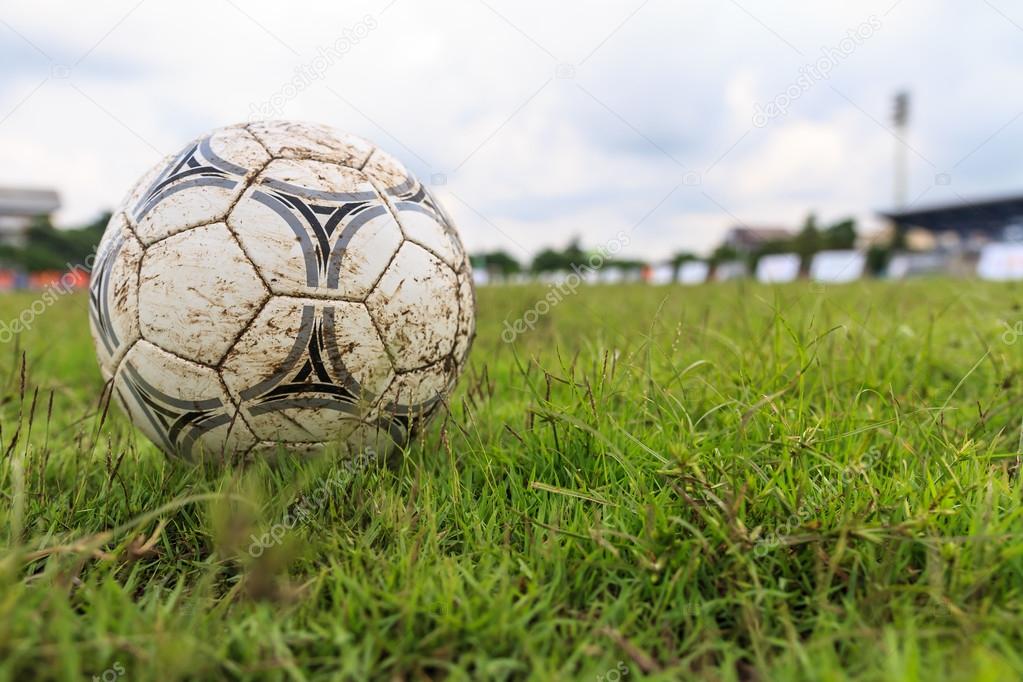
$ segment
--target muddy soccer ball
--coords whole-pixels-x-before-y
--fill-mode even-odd
[[[304,452],[333,444],[349,452],[404,441],[437,410],[461,373],[474,333],[474,296],[469,262],[450,218],[428,190],[391,156],[365,140],[324,126],[287,122],[262,122],[215,129],[159,163],[138,182],[112,217],[98,250],[91,285],[91,324],[101,370],[130,420],[166,453],[183,456],[254,454],[285,448]]]

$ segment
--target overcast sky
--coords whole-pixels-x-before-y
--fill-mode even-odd
[[[631,234],[630,256],[661,257],[681,249],[708,251],[732,224],[798,226],[811,209],[825,222],[855,215],[864,231],[878,227],[871,211],[891,205],[895,146],[905,143],[911,171],[908,200],[920,206],[1023,191],[1023,87],[1023,7],[1004,0],[893,0],[814,4],[775,0],[553,2],[499,0],[303,2],[220,0],[90,2],[41,1],[0,8],[0,185],[56,187],[64,197],[58,223],[71,226],[115,205],[132,182],[157,160],[210,128],[265,116],[322,122],[363,135],[393,153],[435,189],[457,222],[470,251],[503,247],[521,259],[546,245],[563,245],[575,234],[595,248],[621,230]],[[913,91],[911,127],[901,143],[891,128],[892,96],[903,87]]]

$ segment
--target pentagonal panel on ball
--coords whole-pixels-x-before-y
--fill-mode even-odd
[[[360,420],[370,413],[379,396],[393,376],[390,362],[363,303],[274,296],[230,350],[221,367],[223,380],[234,397],[239,400],[248,422],[260,439],[272,441],[313,442],[344,439],[345,420]]]
[[[229,224],[275,293],[294,296],[311,295],[357,300],[364,298],[389,262],[401,242],[401,232],[391,213],[362,173],[340,165],[310,160],[275,160],[268,165],[238,203],[229,217]]]
[[[439,201],[434,192],[424,187],[424,191],[427,196],[428,201],[436,211],[440,219],[446,230],[449,239],[453,242],[456,252],[460,254],[467,261],[464,245],[456,228],[453,220],[443,204]],[[462,264],[457,262],[452,264],[456,270],[461,269]]]
[[[373,149],[372,145],[364,139],[324,125],[297,122],[268,120],[250,123],[247,128],[265,147],[275,158],[298,159],[315,159],[332,162],[354,168],[361,168]]]
[[[416,244],[405,242],[366,301],[368,308],[389,351],[397,371],[416,369],[439,361],[451,353],[458,326],[458,283],[454,272],[442,261]]]
[[[138,312],[138,277],[139,263],[143,254],[142,246],[133,236],[122,213],[117,213],[111,219],[97,249],[90,277],[90,326],[103,378],[109,380],[122,356],[139,337]]]
[[[269,161],[267,153],[254,137],[242,127],[221,128],[187,145],[168,163],[163,161],[161,168],[142,190],[136,192],[126,210],[140,240],[147,245],[195,226],[225,219],[228,212],[247,185],[247,181]]]
[[[145,341],[140,341],[131,348],[118,368],[114,382],[115,394],[135,425],[166,453],[192,458],[202,453],[209,455],[231,454],[246,450],[255,443],[255,439],[225,393],[215,371],[172,355]]]
[[[379,405],[379,413],[381,421],[389,419],[392,423],[392,431],[412,433],[432,416],[453,387],[457,374],[455,362],[449,357],[428,367],[398,374],[382,395]]]
[[[464,254],[452,228],[447,225],[434,205],[428,199],[421,202],[398,201],[394,203],[395,215],[407,239],[424,247],[440,258],[452,268],[456,268],[461,264]]]
[[[225,225],[219,223],[195,228],[168,238],[147,249],[142,261],[139,290],[139,312],[141,333],[144,338],[173,353],[206,365],[217,365],[246,324],[255,316],[267,296],[266,288]]]
[[[379,148],[375,148],[362,170],[380,192],[389,198],[410,198],[414,196],[420,191],[421,185],[413,175],[409,173],[402,163],[392,155]]]

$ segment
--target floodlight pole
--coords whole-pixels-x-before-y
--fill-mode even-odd
[[[901,91],[896,94],[893,119],[896,135],[894,181],[894,202],[896,210],[904,210],[906,203],[908,180],[908,144],[906,137],[908,126],[910,96],[907,91]]]

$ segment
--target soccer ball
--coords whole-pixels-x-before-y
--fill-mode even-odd
[[[319,125],[288,122],[260,122],[216,129],[163,160],[136,184],[109,222],[97,251],[90,289],[91,326],[102,374],[132,422],[166,453],[184,457],[207,455],[255,456],[277,450],[316,451],[332,444],[350,452],[404,442],[441,406],[463,368],[474,334],[474,293],[469,263],[452,221],[427,188],[391,156],[363,139]]]

